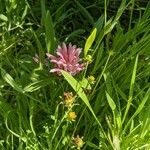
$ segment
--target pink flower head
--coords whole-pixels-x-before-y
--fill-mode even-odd
[[[59,46],[58,47],[56,52],[57,56],[54,56],[48,53],[46,54],[49,60],[54,64],[55,64],[55,68],[50,70],[50,72],[55,72],[60,75],[61,74],[61,70],[67,71],[68,72],[72,75],[74,75],[78,73],[84,69],[85,64],[83,63],[78,63],[82,60],[79,57],[80,54],[82,49],[80,48],[76,48],[76,45],[72,45],[71,42],[67,47],[65,43],[63,43],[62,46],[63,47]]]

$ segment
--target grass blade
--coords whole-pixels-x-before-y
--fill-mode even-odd
[[[24,93],[24,90],[20,87],[21,86],[17,84],[14,80],[4,69],[0,68],[1,70],[1,74],[3,79],[12,87],[17,91],[21,93]]]
[[[131,103],[133,99],[134,83],[135,83],[136,73],[138,61],[138,56],[137,54],[136,58],[133,70],[131,81],[129,95],[129,97],[127,105],[123,118],[122,123],[124,122],[127,114],[131,105]]]
[[[109,105],[113,112],[116,108],[116,105],[113,100],[107,92],[106,90],[106,94],[107,100]]]
[[[78,95],[83,101],[89,109],[94,117],[98,124],[100,125],[100,124],[91,106],[88,99],[83,90],[81,86],[78,81],[74,78],[68,73],[64,71],[62,71],[62,74],[67,81],[71,86],[77,93]]]
[[[142,101],[138,107],[135,112],[130,119],[126,125],[124,129],[123,134],[125,132],[128,126],[136,116],[140,113],[143,108],[144,108],[145,104],[149,98],[150,96],[150,88],[149,88],[146,93],[143,99],[142,100]]]
[[[85,8],[86,7],[84,7],[79,3],[80,2],[75,0],[76,3],[83,16],[86,17],[87,21],[88,19],[89,21],[92,25],[94,25],[94,21],[92,16],[90,14]]]
[[[32,92],[37,90],[49,84],[51,81],[50,79],[42,79],[44,80],[37,81],[30,84],[25,87],[24,90],[26,92]]]
[[[45,5],[45,0],[41,0],[41,6],[42,14],[42,18],[45,29],[45,35],[46,47],[48,52],[52,52],[54,50],[55,44],[55,33],[53,24],[51,16],[49,11],[46,12]]]
[[[46,18],[44,24],[46,32],[46,41],[47,51],[50,52],[54,51],[55,45],[55,34],[53,25],[51,16],[49,11],[47,11],[46,16]]]
[[[86,57],[86,56],[88,52],[88,51],[92,45],[95,39],[96,35],[97,29],[95,28],[90,35],[86,41],[84,49],[84,57]]]

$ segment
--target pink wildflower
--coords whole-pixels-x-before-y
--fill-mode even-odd
[[[54,64],[55,64],[55,68],[50,70],[50,72],[55,72],[60,75],[61,71],[62,70],[66,71],[73,75],[77,74],[78,73],[84,69],[85,64],[83,63],[78,63],[82,60],[79,57],[80,54],[82,49],[80,48],[76,48],[76,46],[75,45],[71,45],[71,42],[67,47],[65,43],[63,43],[61,48],[59,45],[56,52],[57,56],[54,56],[48,53],[46,54],[49,60]]]

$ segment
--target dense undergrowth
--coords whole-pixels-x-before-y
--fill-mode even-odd
[[[150,148],[150,2],[137,0],[108,0],[100,1],[54,0],[49,1],[39,0],[35,1],[29,0],[1,0],[0,3],[0,93],[0,150],[69,150],[73,149],[92,150],[149,150]],[[64,41],[68,46],[69,42],[82,48],[80,57],[85,65],[83,70],[76,75],[72,75],[64,71],[59,74],[49,72],[54,66],[51,62],[46,59],[46,52],[56,56],[56,50],[59,44],[61,46]],[[38,63],[34,61],[35,54],[39,55],[37,59]]]

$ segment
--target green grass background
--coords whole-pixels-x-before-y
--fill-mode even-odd
[[[73,0],[36,0],[0,0],[0,150],[66,150],[77,149],[76,145],[72,142],[72,138],[78,135],[83,136],[84,146],[80,149],[87,150],[150,150],[150,1],[134,0],[97,0],[93,1]],[[73,77],[64,71],[63,76],[59,77],[52,73],[43,65],[46,51],[54,55],[58,45],[63,42],[75,44],[79,47],[83,48],[81,58],[85,59],[88,54],[92,57],[92,61],[82,73]],[[69,111],[63,106],[61,96],[68,91],[76,95],[76,102],[71,109],[76,112],[77,116],[76,121],[71,123],[66,120],[66,115]],[[87,76],[94,75],[96,81],[88,92],[83,92],[82,87],[87,88]],[[40,56],[41,64],[36,64],[32,58],[36,53]],[[92,30],[97,30],[94,38]],[[90,46],[86,49],[87,42]]]

